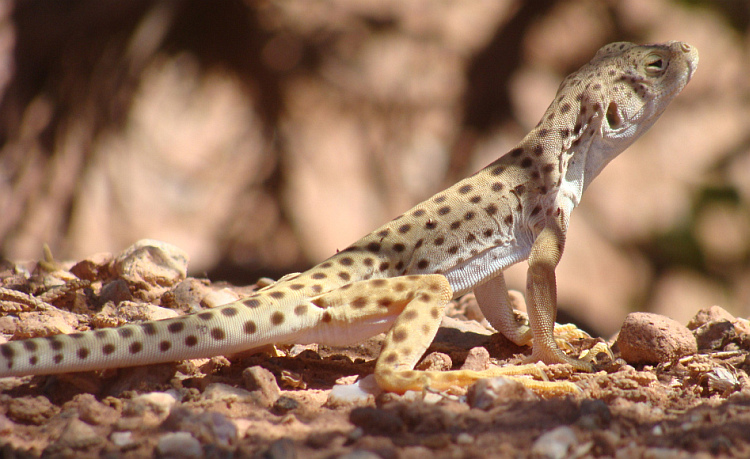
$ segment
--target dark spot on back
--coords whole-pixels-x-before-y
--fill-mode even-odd
[[[151,323],[144,323],[140,325],[145,334],[151,336],[156,334],[157,332],[155,324]]]
[[[221,340],[225,339],[225,334],[224,330],[218,327],[216,327],[211,330],[211,337],[216,340]]]
[[[255,298],[250,298],[252,299],[247,299],[243,301],[243,303],[246,307],[251,308],[256,308],[260,306],[261,304],[260,300],[259,300]]]
[[[1,354],[8,359],[12,359],[14,357],[15,353],[15,352],[11,345],[6,343],[7,344],[0,345],[0,354]]]
[[[193,335],[190,335],[185,338],[185,345],[189,347],[192,347],[196,345],[198,341],[197,337]]]
[[[117,330],[119,335],[124,338],[128,338],[132,337],[134,332],[131,328],[120,328]]]
[[[339,260],[339,263],[344,266],[349,266],[353,265],[354,262],[352,258],[350,257],[344,257]]]
[[[361,296],[356,298],[350,302],[350,306],[354,309],[361,309],[367,306],[368,300],[364,297]]]
[[[61,350],[63,347],[63,342],[58,338],[54,336],[50,337],[45,338],[50,342],[50,345],[51,349],[56,350]]]
[[[275,311],[271,316],[270,319],[272,324],[275,325],[279,325],[283,323],[285,318],[284,314],[279,311]]]
[[[213,316],[213,313],[211,312],[202,312],[197,315],[198,318],[202,320],[207,321],[211,320]]]

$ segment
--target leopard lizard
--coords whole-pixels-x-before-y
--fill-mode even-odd
[[[623,41],[603,46],[590,62],[564,79],[544,117],[518,145],[478,172],[412,208],[306,272],[289,275],[244,299],[198,313],[175,318],[71,334],[13,341],[0,345],[0,377],[86,371],[233,354],[271,344],[312,343],[338,345],[356,342],[382,332],[387,334],[373,374],[381,389],[400,393],[428,388],[438,390],[467,385],[480,378],[531,371],[520,364],[481,371],[455,370],[442,372],[413,370],[432,341],[450,300],[473,290],[484,315],[494,328],[521,346],[533,342],[532,359],[550,364],[567,363],[577,370],[593,371],[592,363],[565,354],[555,341],[556,293],[555,269],[563,252],[570,215],[591,182],[611,160],[649,129],[693,75],[699,60],[697,50],[686,43],[674,42],[641,46]],[[528,260],[526,296],[529,326],[515,320],[502,270],[522,260]],[[552,390],[567,392],[571,387],[551,381]]]

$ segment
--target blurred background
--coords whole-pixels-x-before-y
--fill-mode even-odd
[[[388,220],[506,152],[538,122],[563,77],[589,60],[600,46],[613,41],[657,42],[678,39],[698,47],[701,58],[697,75],[649,133],[603,171],[574,213],[564,258],[558,270],[559,298],[563,310],[605,336],[616,331],[628,311],[656,311],[685,323],[700,308],[717,304],[745,318],[750,312],[750,2],[739,0],[474,0],[333,0],[199,1],[6,0],[0,3],[0,257],[16,261],[41,258],[45,242],[59,260],[77,260],[98,252],[118,252],[141,238],[155,238],[177,245],[191,256],[191,274],[242,285],[311,266]],[[524,288],[524,263],[509,270],[510,287]]]

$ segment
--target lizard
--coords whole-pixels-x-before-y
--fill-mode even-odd
[[[517,146],[481,170],[419,204],[309,270],[282,277],[279,281],[235,302],[181,317],[61,335],[12,341],[0,345],[0,377],[87,371],[235,354],[273,344],[350,344],[385,331],[386,335],[374,371],[375,381],[382,390],[400,393],[410,390],[444,390],[468,385],[480,378],[535,372],[526,365],[513,365],[483,370],[420,371],[413,369],[436,335],[448,301],[473,290],[484,317],[498,331],[519,345],[532,344],[532,361],[569,364],[577,371],[592,372],[593,363],[564,353],[555,340],[554,325],[557,310],[555,269],[562,255],[571,212],[577,206],[585,189],[607,164],[649,129],[693,76],[698,63],[698,51],[687,43],[672,41],[664,44],[642,45],[619,41],[602,47],[588,63],[564,79],[543,118]],[[526,294],[528,325],[516,320],[502,270],[526,259],[528,263]],[[573,383],[525,380],[528,387],[570,393]]]

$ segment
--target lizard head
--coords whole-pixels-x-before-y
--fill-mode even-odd
[[[561,154],[567,181],[577,182],[583,190],[612,159],[622,152],[653,125],[675,96],[683,89],[693,76],[698,64],[698,51],[687,43],[672,41],[664,44],[641,45],[625,42],[612,43],[601,48],[590,62],[564,80],[558,91],[556,100],[548,111],[561,107],[575,107],[566,116],[556,116],[553,122],[574,126],[569,137],[563,141]]]
[[[698,64],[698,51],[687,43],[673,41],[665,44],[643,45],[641,46],[626,42],[612,43],[601,48],[588,66],[596,69],[596,74],[600,75],[605,81],[603,85],[604,91],[595,91],[585,95],[590,104],[602,111],[604,115],[601,126],[601,136],[606,139],[630,139],[628,145],[649,128],[663,112],[674,97],[683,89],[693,76]]]

